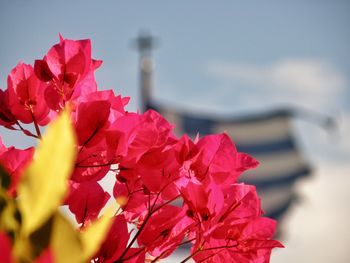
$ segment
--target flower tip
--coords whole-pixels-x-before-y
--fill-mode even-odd
[[[64,40],[64,38],[60,32],[59,34],[59,37],[61,44]]]

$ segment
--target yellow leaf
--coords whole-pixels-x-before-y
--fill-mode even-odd
[[[91,259],[99,249],[107,234],[112,222],[110,213],[109,212],[93,223],[82,231],[77,231],[67,219],[58,212],[54,217],[51,235],[50,247],[53,251],[54,257],[56,263],[63,263],[67,262],[74,263],[78,263],[89,262]]]
[[[90,260],[93,255],[97,252],[105,238],[112,223],[112,209],[108,209],[106,213],[100,218],[96,221],[94,222],[81,233],[81,240],[83,244],[84,249],[83,254],[83,259],[86,261]]]
[[[73,263],[80,263],[87,262],[83,258],[83,254],[81,253],[83,250],[83,245],[80,238],[80,233],[76,231],[70,222],[63,216],[58,212],[57,212],[54,219],[51,236],[50,247],[53,252],[55,263],[64,263],[68,262]]]
[[[20,221],[18,217],[16,217],[16,213],[18,213],[18,212],[17,208],[13,199],[9,198],[9,197],[5,191],[1,188],[0,189],[0,231],[11,232],[17,232],[20,226]]]
[[[53,215],[57,208],[61,203],[67,190],[67,180],[70,175],[73,168],[76,154],[75,144],[76,140],[68,111],[64,111],[47,129],[46,133],[40,142],[35,154],[34,159],[27,169],[21,182],[18,190],[19,196],[19,206],[23,219],[23,234],[28,235],[34,231],[50,217]]]

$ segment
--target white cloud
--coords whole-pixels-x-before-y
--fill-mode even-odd
[[[291,104],[295,104],[313,108],[329,108],[334,109],[339,102],[345,89],[346,82],[345,77],[330,64],[325,61],[318,59],[285,58],[270,64],[261,66],[218,61],[209,63],[207,67],[208,73],[219,81],[219,86],[223,86],[232,87],[232,85],[238,86],[243,98],[253,102],[254,101],[269,105],[286,103]],[[239,88],[240,85],[246,88]]]
[[[338,129],[333,133],[328,133],[316,125],[300,120],[296,121],[296,131],[307,156],[314,162],[318,164],[329,163],[335,165],[346,163],[350,160],[350,145],[347,134],[350,128],[350,112],[345,108],[346,94],[346,78],[336,68],[323,60],[315,59],[286,58],[267,65],[252,65],[224,62],[211,62],[207,68],[209,74],[216,79],[218,88],[221,92],[220,103],[228,108],[232,105],[238,110],[259,111],[267,107],[272,108],[286,104],[298,106],[335,117],[338,122]]]
[[[350,140],[348,139],[348,135],[350,128],[350,113],[348,112],[334,118],[338,124],[332,132],[328,132],[312,124],[300,120],[295,123],[296,130],[300,143],[309,159],[321,166],[325,166],[325,165],[337,167],[340,165],[347,165],[349,174],[350,170]]]

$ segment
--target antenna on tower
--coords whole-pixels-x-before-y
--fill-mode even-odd
[[[152,50],[156,45],[156,39],[147,31],[142,30],[139,34],[137,38],[133,41],[133,45],[139,52],[139,68],[140,72],[139,79],[140,91],[141,111],[143,112],[148,109],[149,102],[151,99],[152,86],[153,82],[152,80],[153,70],[153,65],[151,55]]]

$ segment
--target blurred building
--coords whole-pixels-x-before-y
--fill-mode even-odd
[[[311,174],[311,169],[309,164],[301,153],[296,140],[291,122],[294,117],[300,113],[297,109],[285,108],[228,117],[212,114],[213,115],[195,113],[166,105],[160,101],[154,101],[152,94],[152,65],[151,52],[154,45],[153,39],[149,34],[143,33],[136,39],[136,46],[140,53],[139,63],[140,71],[140,85],[142,110],[153,109],[159,112],[171,123],[176,124],[175,132],[178,136],[185,133],[194,138],[198,132],[201,136],[209,134],[226,132],[231,137],[239,151],[248,153],[253,156],[260,162],[260,166],[252,171],[248,171],[241,176],[241,181],[246,183],[255,185],[262,200],[262,206],[266,216],[280,220],[287,211],[293,202],[297,200],[296,191],[293,184],[300,178]]]

